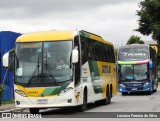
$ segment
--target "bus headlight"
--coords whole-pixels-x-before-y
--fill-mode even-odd
[[[23,91],[16,89],[15,92],[20,95],[24,97],[27,97],[26,93]]]
[[[59,93],[59,97],[60,96],[64,94],[73,89],[72,87],[69,87],[63,90],[61,90],[61,92]]]
[[[123,84],[119,84],[120,86],[125,88],[126,86]]]
[[[147,82],[142,86],[144,87],[149,85],[149,82]]]

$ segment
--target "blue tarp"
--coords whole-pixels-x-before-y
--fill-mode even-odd
[[[6,69],[3,68],[2,63],[2,56],[7,52],[13,48],[14,48],[16,39],[18,37],[22,34],[18,33],[17,33],[9,31],[1,31],[0,34],[0,84],[2,83],[5,73],[6,73]],[[8,72],[4,85],[4,90],[2,98],[2,101],[11,100],[14,98],[13,91],[13,74],[12,72]]]

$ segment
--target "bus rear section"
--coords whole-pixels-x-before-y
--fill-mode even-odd
[[[118,54],[118,79],[119,77],[118,83],[119,91],[124,95],[128,94],[130,92],[147,92],[148,94],[152,94],[152,92],[156,91],[158,86],[158,82],[156,60],[156,54],[154,50],[148,45],[141,45],[137,44],[135,45],[128,45],[120,47]]]

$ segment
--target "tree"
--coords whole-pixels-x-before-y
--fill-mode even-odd
[[[141,40],[140,37],[132,35],[127,42],[127,44],[144,44],[144,41]]]
[[[148,35],[152,34],[152,38],[160,43],[160,0],[143,0],[145,1],[141,1],[139,5],[140,9],[140,10],[137,11],[137,15],[141,18],[137,21],[139,21],[139,28],[135,30],[138,31],[142,34],[144,35]]]
[[[2,99],[4,88],[4,87],[1,83],[0,86],[0,107],[2,103]]]

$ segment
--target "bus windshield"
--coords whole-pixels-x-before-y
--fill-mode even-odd
[[[132,48],[134,47],[130,48],[129,47],[125,48],[121,48],[119,49],[118,58],[119,61],[134,61],[147,60],[148,59],[149,51],[147,47],[136,47]]]
[[[46,42],[26,43],[17,43],[16,45],[15,64],[15,82],[16,82],[25,86],[35,86],[33,87],[40,86],[51,86],[59,84],[61,84],[66,81],[72,80],[71,61],[72,41],[53,41],[51,42]]]
[[[148,73],[147,64],[144,64],[140,65],[120,65],[120,80],[123,81],[133,81],[131,80],[135,81],[139,81],[147,79],[148,75]]]

